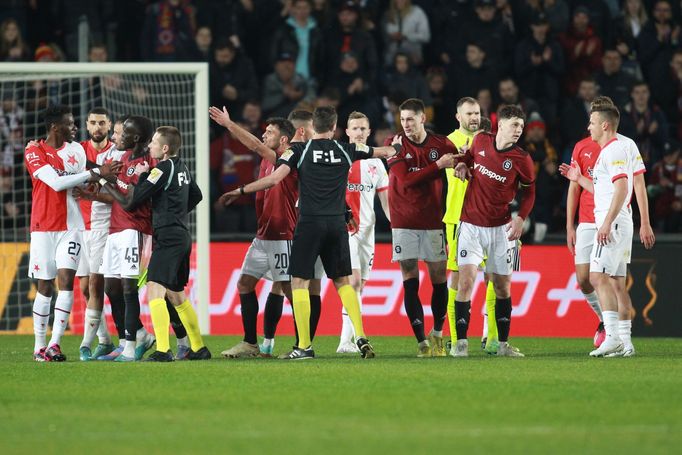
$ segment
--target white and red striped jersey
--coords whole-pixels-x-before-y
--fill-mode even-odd
[[[346,196],[346,202],[352,211],[354,219],[358,222],[358,229],[373,228],[376,220],[374,209],[374,200],[376,193],[388,190],[389,185],[388,174],[381,160],[377,158],[370,158],[372,159],[360,160],[354,162],[349,172]]]
[[[111,204],[97,201],[92,201],[81,199],[80,205],[86,230],[108,230],[109,228],[111,213]],[[101,165],[113,161],[120,161],[124,152],[117,150],[113,143],[109,141],[103,149],[99,152],[94,148],[89,140],[81,143],[85,150],[88,161]],[[106,189],[101,189],[102,192],[106,192]]]
[[[622,178],[627,180],[627,194],[622,206],[619,210],[615,220],[632,223],[632,216],[629,206],[633,190],[633,173],[632,154],[630,144],[625,140],[615,137],[603,147],[595,164],[593,175],[595,210],[594,208],[595,220],[598,226],[602,225],[610,207],[615,191],[614,182]]]
[[[32,193],[31,232],[54,232],[70,230],[84,230],[84,225],[79,205],[73,196],[73,192],[71,188],[61,191],[55,191],[49,185],[42,181],[38,177],[42,170],[50,166],[60,175],[78,174],[86,170],[86,156],[83,147],[76,142],[64,143],[61,148],[55,149],[48,145],[45,141],[41,140],[38,145],[27,149],[25,156],[25,165],[31,177],[33,188]]]

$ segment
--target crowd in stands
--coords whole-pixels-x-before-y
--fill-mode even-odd
[[[620,132],[636,140],[645,161],[653,226],[661,232],[682,232],[682,59],[682,1],[664,0],[170,0],[0,1],[0,61],[76,61],[77,27],[83,19],[90,25],[90,61],[208,62],[210,66],[210,104],[228,107],[232,115],[259,137],[266,117],[285,116],[295,108],[334,104],[342,120],[355,109],[368,115],[374,132],[372,143],[378,143],[401,128],[396,106],[409,97],[421,98],[426,105],[431,130],[446,135],[456,128],[455,105],[460,96],[474,96],[495,129],[495,112],[500,104],[519,104],[529,116],[522,144],[535,160],[538,179],[538,199],[531,217],[537,226],[535,240],[541,241],[545,232],[562,232],[565,222],[564,206],[566,182],[557,173],[558,162],[569,162],[574,143],[586,136],[590,101],[599,94],[610,96],[621,110]],[[213,128],[211,146],[212,200],[227,190],[252,180],[257,173],[258,158],[219,128]],[[16,100],[3,98],[0,111],[1,176],[11,175],[13,131],[21,127],[21,106]],[[255,231],[253,200],[246,198],[230,209],[214,206],[213,231]],[[0,176],[3,195],[12,190],[12,180]],[[4,204],[3,216],[17,209]],[[385,220],[377,228],[388,229]]]

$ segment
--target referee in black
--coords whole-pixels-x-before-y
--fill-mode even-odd
[[[358,339],[357,344],[363,358],[373,358],[375,354],[364,333],[357,295],[350,284],[349,277],[352,272],[345,216],[346,210],[345,197],[349,170],[353,161],[372,157],[387,158],[395,155],[401,148],[400,137],[396,136],[393,146],[372,148],[363,144],[351,144],[338,142],[332,139],[336,130],[337,115],[333,107],[318,107],[313,114],[313,126],[315,133],[308,142],[295,143],[277,160],[278,168],[268,176],[224,194],[221,198],[222,203],[229,204],[241,195],[267,189],[277,184],[293,170],[297,170],[299,181],[299,202],[300,214],[293,239],[289,271],[292,289],[294,313],[299,340],[298,347],[289,354],[288,358],[293,360],[314,358],[310,337],[310,299],[308,289],[310,279],[314,277],[314,267],[317,257],[321,258],[326,274],[333,281],[343,305],[352,321]]]
[[[169,315],[164,297],[169,299],[177,311],[190,339],[191,350],[188,359],[193,360],[211,359],[211,354],[203,342],[196,313],[183,291],[188,281],[192,241],[188,226],[188,215],[202,199],[202,193],[180,157],[181,135],[177,128],[170,126],[162,126],[157,129],[149,145],[150,156],[160,162],[150,171],[148,165],[137,165],[136,172],[141,174],[137,185],[129,187],[126,194],[122,193],[116,185],[107,185],[112,195],[127,211],[148,199],[152,201],[153,246],[151,259],[148,268],[147,292],[152,320],[156,337],[157,350],[148,357],[148,361],[170,362],[174,360],[169,344]]]

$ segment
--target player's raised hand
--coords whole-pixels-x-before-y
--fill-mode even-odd
[[[576,233],[575,228],[571,227],[567,227],[567,246],[571,254],[571,255],[575,255]]]
[[[470,178],[471,176],[470,170],[466,164],[462,162],[461,162],[456,165],[454,169],[454,173],[455,177],[456,177],[463,181]]]
[[[561,175],[572,181],[577,182],[582,175],[579,167],[576,162],[569,165],[565,163],[561,163],[559,167],[559,171]]]
[[[513,241],[518,240],[521,236],[523,232],[523,227],[524,219],[516,215],[510,222],[507,226],[506,229],[508,236],[508,240]]]
[[[655,236],[653,231],[650,225],[646,225],[642,224],[640,228],[640,238],[641,244],[642,242],[646,249],[650,249],[654,246],[655,242]]]
[[[138,163],[135,168],[135,173],[136,175],[140,175],[144,173],[149,172],[150,167],[149,163],[145,161],[144,163]]]
[[[219,203],[225,206],[227,206],[231,204],[238,199],[241,195],[240,188],[224,193],[218,200]]]
[[[231,120],[230,116],[225,106],[223,106],[222,110],[214,106],[209,107],[209,115],[211,119],[220,125],[227,128]]]

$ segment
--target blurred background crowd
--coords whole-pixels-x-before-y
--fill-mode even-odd
[[[545,234],[564,232],[566,182],[557,173],[558,163],[569,161],[574,144],[586,136],[590,101],[599,94],[610,96],[622,110],[620,132],[636,140],[646,165],[652,224],[658,232],[682,232],[682,50],[681,41],[682,0],[213,0],[0,0],[0,61],[78,61],[78,26],[85,21],[89,27],[88,61],[96,62],[208,62],[210,69],[210,104],[228,107],[231,115],[258,137],[264,131],[264,120],[271,116],[286,116],[292,109],[334,104],[342,125],[351,111],[363,111],[370,119],[373,131],[371,143],[379,143],[401,129],[397,106],[408,97],[421,98],[427,106],[428,128],[445,135],[457,128],[455,102],[462,96],[475,97],[495,130],[496,110],[500,104],[519,104],[528,117],[522,145],[536,161],[538,195],[531,219],[544,227],[530,230],[525,241],[543,242]],[[24,147],[11,137],[23,137],[22,100],[10,93],[3,93],[0,108],[0,154],[3,225],[22,214],[6,195],[31,181],[11,179]],[[259,158],[213,124],[210,153],[212,202],[223,192],[255,179]],[[256,232],[253,199],[245,197],[229,209],[213,204],[212,233]],[[381,216],[376,229],[388,232],[388,222]]]

